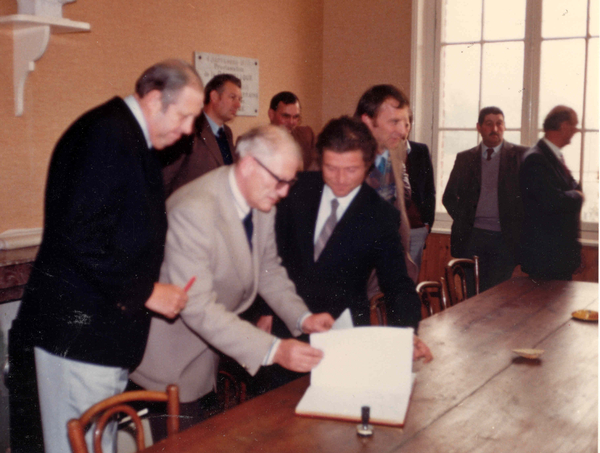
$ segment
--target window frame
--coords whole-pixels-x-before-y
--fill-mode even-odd
[[[412,0],[411,61],[411,73],[410,96],[414,112],[414,122],[411,132],[411,140],[426,143],[430,146],[437,192],[442,194],[445,187],[438,186],[439,160],[438,146],[439,128],[439,93],[441,69],[441,42],[442,0]],[[538,107],[541,51],[542,41],[567,38],[541,38],[541,25],[542,2],[537,0],[526,0],[526,28],[524,42],[526,55],[529,51],[532,58],[524,58],[524,94],[522,104],[522,119],[520,128],[522,141],[526,143],[536,143],[541,133],[537,126],[539,117]],[[598,245],[598,222],[581,222],[581,243],[593,245]],[[434,232],[448,233],[453,221],[439,202],[436,206],[436,218],[434,226]],[[584,87],[583,113],[586,107],[587,73],[589,46],[589,12],[586,31],[586,41]],[[581,140],[579,175],[583,175],[585,139]],[[580,127],[589,131],[596,129],[587,129],[583,118]],[[481,43],[496,42],[481,39]],[[473,118],[474,126],[477,120]]]

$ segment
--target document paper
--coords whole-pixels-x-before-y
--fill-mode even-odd
[[[311,345],[324,351],[324,359],[311,371],[311,384],[296,408],[296,414],[320,417],[361,421],[361,406],[370,406],[370,423],[399,426],[403,425],[409,402],[413,379],[412,370],[413,340],[413,328],[406,328],[369,326],[311,334],[310,339]]]

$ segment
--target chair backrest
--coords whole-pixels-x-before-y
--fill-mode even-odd
[[[383,293],[378,293],[371,298],[370,303],[370,317],[371,325],[386,326],[387,324],[387,315],[385,301],[385,297]]]
[[[444,277],[440,277],[440,282],[434,281],[425,281],[418,284],[416,289],[422,304],[422,311],[423,317],[427,317],[439,312],[448,308],[448,301],[446,283]]]
[[[446,266],[445,270],[450,304],[453,305],[463,301],[468,298],[466,269],[471,268],[473,273],[474,280],[475,294],[479,294],[479,261],[478,256],[474,256],[473,259],[459,258],[450,260]]]
[[[96,421],[96,426],[94,430],[94,453],[102,453],[101,443],[104,430],[111,417],[118,413],[124,413],[131,417],[136,429],[136,439],[137,451],[145,449],[143,426],[140,418],[135,409],[125,404],[130,402],[137,401],[167,402],[167,428],[168,436],[179,432],[179,391],[177,385],[169,385],[165,392],[140,390],[127,392],[108,398],[94,405],[89,409],[78,419],[71,419],[67,424],[68,434],[73,453],[89,453],[85,440],[85,433],[86,427]]]

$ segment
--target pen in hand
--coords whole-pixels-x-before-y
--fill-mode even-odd
[[[186,292],[187,293],[193,284],[195,282],[196,278],[195,276],[192,276],[184,288],[184,292]]]

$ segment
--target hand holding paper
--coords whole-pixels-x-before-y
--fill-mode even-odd
[[[324,332],[330,329],[334,325],[334,320],[332,316],[328,313],[320,313],[318,314],[314,314],[306,318],[302,324],[302,328],[303,332],[307,333]]]
[[[298,372],[308,372],[318,365],[323,356],[323,352],[314,348],[307,344],[293,339],[283,339],[280,343],[273,359],[274,363],[276,363],[287,369]]]

